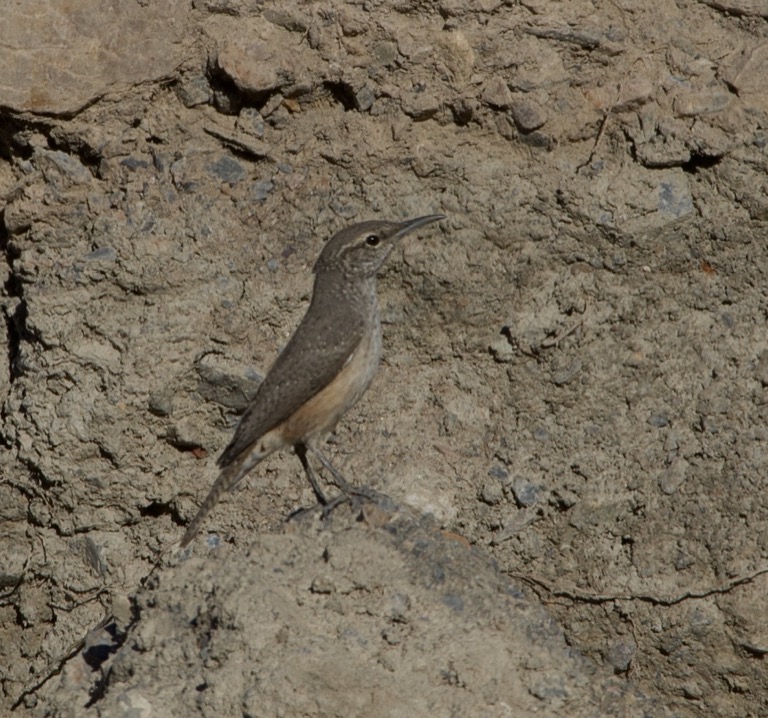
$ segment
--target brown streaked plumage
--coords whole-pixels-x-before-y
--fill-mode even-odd
[[[287,344],[270,369],[240,421],[232,440],[218,459],[220,474],[182,537],[181,546],[186,546],[198,532],[204,520],[222,496],[270,453],[288,446],[294,446],[318,499],[326,503],[307,458],[307,449],[316,454],[315,444],[331,431],[341,416],[358,401],[373,380],[381,355],[381,330],[376,289],[376,275],[399,238],[427,224],[444,219],[444,215],[431,215],[403,222],[370,221],[352,225],[335,234],[325,246],[314,267],[315,281],[312,299],[308,310]],[[342,477],[333,471],[336,482],[343,483]]]

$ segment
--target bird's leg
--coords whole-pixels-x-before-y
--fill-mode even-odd
[[[328,505],[328,500],[321,489],[307,456],[307,447],[314,452],[313,448],[303,443],[299,443],[295,445],[295,451],[305,471],[305,473],[320,504],[324,506]]]
[[[354,497],[367,499],[371,501],[376,501],[377,493],[371,489],[364,487],[358,487],[351,485],[319,450],[310,444],[305,446],[320,462],[325,469],[332,475],[334,481],[343,494],[341,498],[345,497],[350,498]],[[331,502],[335,503],[336,499]]]
[[[324,519],[341,504],[349,500],[348,494],[342,493],[329,501],[321,489],[308,458],[307,453],[308,448],[316,454],[312,447],[303,443],[299,443],[294,446],[294,449],[301,462],[307,477],[312,487],[320,506],[322,506],[322,515]],[[304,508],[292,513],[289,517],[290,521],[313,510]],[[330,465],[324,457],[321,458]]]
[[[325,456],[325,455],[309,443],[306,447],[320,462],[325,469],[331,474],[336,485],[344,494],[349,495],[355,493],[355,490]]]
[[[350,502],[355,510],[359,509],[361,498],[376,502],[376,493],[369,489],[355,487],[348,483],[340,473],[322,453],[310,444],[306,443],[297,443],[294,448],[304,468],[305,472],[322,508],[322,518],[326,518],[338,507],[342,504]],[[327,499],[322,491],[309,461],[308,452],[312,453],[320,462],[324,468],[330,472],[336,485],[342,493],[331,499]],[[306,509],[302,509],[291,515],[291,519],[303,515]]]

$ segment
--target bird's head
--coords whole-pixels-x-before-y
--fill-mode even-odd
[[[352,225],[339,231],[328,241],[315,265],[315,273],[326,271],[340,271],[349,276],[374,277],[379,270],[399,239],[427,224],[442,220],[446,216],[437,214],[425,216],[403,222],[377,221],[368,221]]]

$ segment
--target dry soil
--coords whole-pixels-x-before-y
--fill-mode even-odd
[[[764,0],[437,0],[331,0],[297,3],[286,0],[28,0],[5,9],[0,31],[0,242],[6,348],[0,355],[0,713],[16,716],[671,716],[768,716],[768,429],[768,248],[768,6]],[[385,343],[383,364],[370,391],[341,422],[326,451],[349,480],[381,492],[376,503],[286,519],[314,497],[289,451],[269,458],[217,507],[189,551],[172,549],[216,476],[215,460],[254,389],[307,307],[313,263],[328,236],[349,223],[371,218],[401,219],[437,212],[448,219],[404,240],[379,280]]]

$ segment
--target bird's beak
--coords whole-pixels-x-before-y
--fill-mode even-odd
[[[423,226],[428,224],[446,219],[446,216],[441,214],[435,214],[412,219],[404,222],[400,225],[393,238],[398,239],[403,236],[418,229]]]

